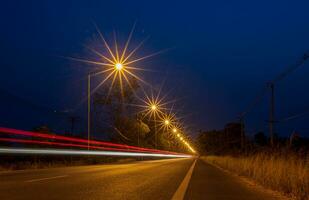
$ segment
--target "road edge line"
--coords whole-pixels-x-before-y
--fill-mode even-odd
[[[191,177],[197,160],[196,158],[193,163],[187,173],[185,177],[174,194],[171,200],[180,200],[184,199],[185,194],[187,190]]]

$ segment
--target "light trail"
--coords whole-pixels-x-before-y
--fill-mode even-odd
[[[33,154],[54,155],[86,155],[107,156],[122,156],[137,157],[141,156],[146,157],[157,157],[178,158],[190,158],[193,156],[191,155],[183,155],[185,154],[179,155],[170,154],[150,153],[126,152],[108,151],[100,151],[76,150],[56,149],[45,149],[25,148],[0,148],[0,154]]]
[[[59,140],[73,142],[88,144],[88,140],[84,139],[69,137],[65,136],[55,135],[40,133],[26,131],[8,128],[0,127],[0,133],[18,135],[34,137],[41,138]],[[90,139],[89,144],[106,146],[113,147],[117,147],[127,149],[131,149],[135,150],[153,152],[162,153],[166,153],[170,154],[172,153],[177,154],[176,152],[172,152],[161,150],[144,148],[140,147],[131,146],[122,144],[118,144],[107,142],[91,140]]]
[[[5,142],[11,142],[27,144],[31,144],[46,145],[56,146],[67,147],[75,147],[88,149],[88,145],[77,144],[67,143],[63,143],[47,141],[29,140],[22,139],[6,138],[0,138],[0,141]],[[96,146],[89,146],[90,149],[101,150],[105,150],[120,151],[139,152],[152,152],[150,151],[139,150],[127,149],[122,149],[106,147]]]

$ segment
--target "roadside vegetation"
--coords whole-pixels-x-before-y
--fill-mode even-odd
[[[207,162],[214,164],[237,174],[243,176],[250,178],[254,180],[260,184],[266,187],[280,192],[285,194],[286,196],[293,197],[300,200],[309,200],[309,167],[308,165],[309,159],[302,159],[292,154],[285,155],[277,154],[258,153],[258,154],[247,156],[234,157],[232,156],[209,156],[205,157]]]
[[[206,156],[203,157],[207,162],[241,176],[246,177],[267,188],[281,193],[286,196],[299,200],[309,200],[309,139],[305,138],[294,132],[290,137],[276,137],[274,145],[270,145],[269,139],[264,133],[260,132],[256,133],[253,138],[248,138],[241,134],[242,126],[238,123],[229,123],[223,130],[219,130],[200,132],[198,142],[201,154]]]

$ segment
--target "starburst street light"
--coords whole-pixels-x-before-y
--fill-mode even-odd
[[[161,129],[162,128],[166,130],[171,129],[169,128],[173,127],[176,122],[176,118],[174,114],[170,113],[168,114],[163,113],[160,117],[159,121],[161,125]]]
[[[139,98],[137,95],[137,97],[141,102],[141,104],[131,104],[129,105],[135,106],[141,108],[138,113],[140,113],[142,117],[143,118],[144,118],[148,117],[149,119],[154,121],[154,127],[155,143],[157,147],[157,124],[159,120],[161,125],[161,122],[162,116],[165,115],[164,112],[166,109],[166,105],[170,103],[171,102],[165,102],[165,97],[167,96],[160,97],[161,92],[161,88],[155,93],[155,95],[153,90],[152,90],[150,95],[145,92],[145,90],[141,90],[144,92],[144,98]]]
[[[99,72],[93,73],[88,73],[88,88],[87,86],[88,93],[87,97],[88,101],[88,142],[90,138],[90,118],[91,114],[90,101],[91,96],[99,87],[103,85],[106,81],[111,80],[111,84],[107,95],[108,97],[113,87],[116,80],[118,80],[120,89],[121,95],[124,96],[123,85],[124,80],[128,84],[131,89],[133,88],[130,83],[129,78],[133,78],[145,83],[136,73],[136,71],[145,70],[136,66],[136,63],[145,59],[156,55],[162,52],[162,51],[141,57],[133,58],[138,50],[143,44],[147,40],[144,40],[137,45],[136,47],[129,51],[128,49],[132,36],[135,27],[135,23],[123,48],[119,48],[117,41],[116,34],[114,34],[114,48],[111,47],[105,39],[100,31],[96,25],[96,27],[98,34],[102,41],[103,45],[108,53],[106,54],[102,53],[98,50],[94,49],[90,47],[87,47],[91,52],[99,56],[100,60],[96,61],[87,59],[77,58],[70,58],[70,59],[102,67]],[[91,92],[91,77],[100,74],[105,74],[106,76]]]
[[[123,64],[119,63],[116,63],[114,67],[115,67],[115,69],[119,71],[123,69]]]
[[[157,108],[157,106],[153,104],[152,106],[151,104],[151,110],[155,111]]]
[[[178,132],[177,136],[182,143],[193,153],[197,153],[196,152],[191,146],[184,138],[185,137],[182,137]]]
[[[87,47],[95,54],[98,55],[100,59],[99,61],[94,61],[81,59],[77,59],[80,61],[99,66],[103,67],[103,71],[98,72],[97,74],[106,74],[106,76],[103,80],[94,90],[95,91],[97,89],[107,81],[111,79],[111,83],[109,93],[113,87],[116,80],[118,80],[120,89],[123,96],[123,80],[132,88],[130,83],[129,78],[132,77],[142,82],[144,82],[135,72],[142,69],[135,66],[136,63],[151,56],[152,55],[141,57],[142,58],[131,59],[138,49],[142,46],[143,42],[142,42],[130,52],[128,52],[129,43],[130,43],[134,29],[133,27],[125,44],[123,48],[119,48],[117,41],[116,35],[114,35],[114,48],[111,47],[105,39],[97,27],[98,33],[108,54],[106,55],[95,49]]]
[[[140,81],[145,83],[136,73],[138,70],[145,70],[136,66],[136,63],[140,61],[153,56],[161,52],[159,52],[142,57],[138,58],[133,58],[137,50],[141,47],[145,40],[140,43],[132,50],[128,49],[134,29],[134,25],[123,48],[119,48],[119,46],[117,42],[116,35],[114,35],[114,45],[112,49],[103,36],[101,32],[97,29],[99,35],[106,50],[107,54],[103,54],[103,53],[95,49],[87,47],[94,53],[99,56],[100,60],[96,61],[84,59],[75,58],[71,58],[71,59],[102,67],[100,71],[96,73],[88,75],[88,147],[89,149],[90,129],[90,102],[91,94],[95,92],[102,85],[110,79],[111,84],[107,95],[108,97],[113,87],[115,82],[118,81],[120,90],[122,96],[124,95],[123,88],[124,81],[128,84],[131,89],[132,87],[129,78],[133,78]],[[160,90],[158,96],[149,98],[148,95],[146,100],[143,100],[146,105],[142,106],[146,111],[145,116],[149,114],[153,116],[155,123],[157,118],[160,120],[161,128],[168,129],[174,127],[172,130],[180,139],[193,153],[194,151],[192,148],[179,134],[175,125],[175,120],[176,122],[175,114],[171,114],[172,108],[168,114],[165,113],[164,108],[167,103],[162,102],[163,98],[159,98],[161,89]],[[106,74],[105,78],[91,91],[90,81],[91,77],[100,74]],[[155,129],[155,136],[156,134],[157,131]],[[156,139],[157,142],[157,135]]]
[[[97,26],[96,27],[98,34],[104,48],[102,49],[98,49],[86,46],[90,51],[94,54],[98,56],[99,60],[92,60],[80,58],[75,58],[69,57],[69,59],[101,67],[98,72],[92,75],[104,74],[105,78],[92,90],[92,94],[101,86],[110,79],[110,86],[109,91],[107,95],[109,95],[116,81],[118,81],[122,96],[123,94],[123,88],[124,82],[128,84],[131,89],[132,87],[130,82],[130,78],[134,78],[141,82],[146,83],[145,81],[140,78],[137,74],[138,71],[148,71],[135,65],[142,60],[152,57],[164,51],[157,52],[144,56],[140,57],[136,57],[136,53],[144,43],[147,38],[142,41],[136,46],[133,49],[129,48],[133,33],[135,28],[135,23],[129,35],[127,40],[124,45],[120,45],[117,41],[116,34],[114,34],[114,45],[109,44],[102,34]]]
[[[139,112],[142,113],[144,117],[150,116],[149,117],[153,118],[153,120],[157,120],[155,119],[159,116],[158,115],[162,113],[162,105],[160,103],[153,100],[146,101],[142,100],[144,103],[144,105],[137,105],[135,106],[140,107],[143,109]]]
[[[152,114],[154,117],[159,116],[160,129],[172,131],[178,138],[182,144],[188,148],[192,153],[196,153],[195,151],[181,134],[183,134],[182,133],[178,119],[176,119],[175,114],[171,112],[171,110],[167,113],[165,113],[160,110],[160,115],[158,112],[158,104],[154,103],[155,101],[147,97],[148,98],[148,102],[144,101],[147,106],[144,106],[147,112],[145,113],[148,114]],[[155,113],[159,115],[157,115],[153,114]]]
[[[164,115],[164,111],[166,110],[166,105],[170,103],[171,102],[166,102],[164,101],[166,96],[161,97],[160,94],[161,94],[161,90],[158,91],[156,95],[155,96],[152,90],[151,95],[145,94],[147,93],[143,90],[145,98],[139,98],[139,99],[141,102],[141,104],[130,104],[141,108],[140,113],[143,113],[143,116],[152,118],[152,120],[157,121],[157,119],[160,119],[160,116]]]

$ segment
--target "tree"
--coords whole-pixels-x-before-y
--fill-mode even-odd
[[[135,108],[130,105],[136,103],[137,99],[135,95],[140,87],[136,79],[131,77],[128,84],[122,85],[118,82],[114,83],[113,87],[108,88],[106,87],[102,88],[101,91],[95,93],[94,98],[94,104],[97,121],[99,125],[103,122],[106,122],[114,133],[112,136],[112,140],[116,140],[116,141],[134,144],[135,146],[138,142],[139,137],[143,136],[149,132],[149,127],[137,119],[136,112]]]

